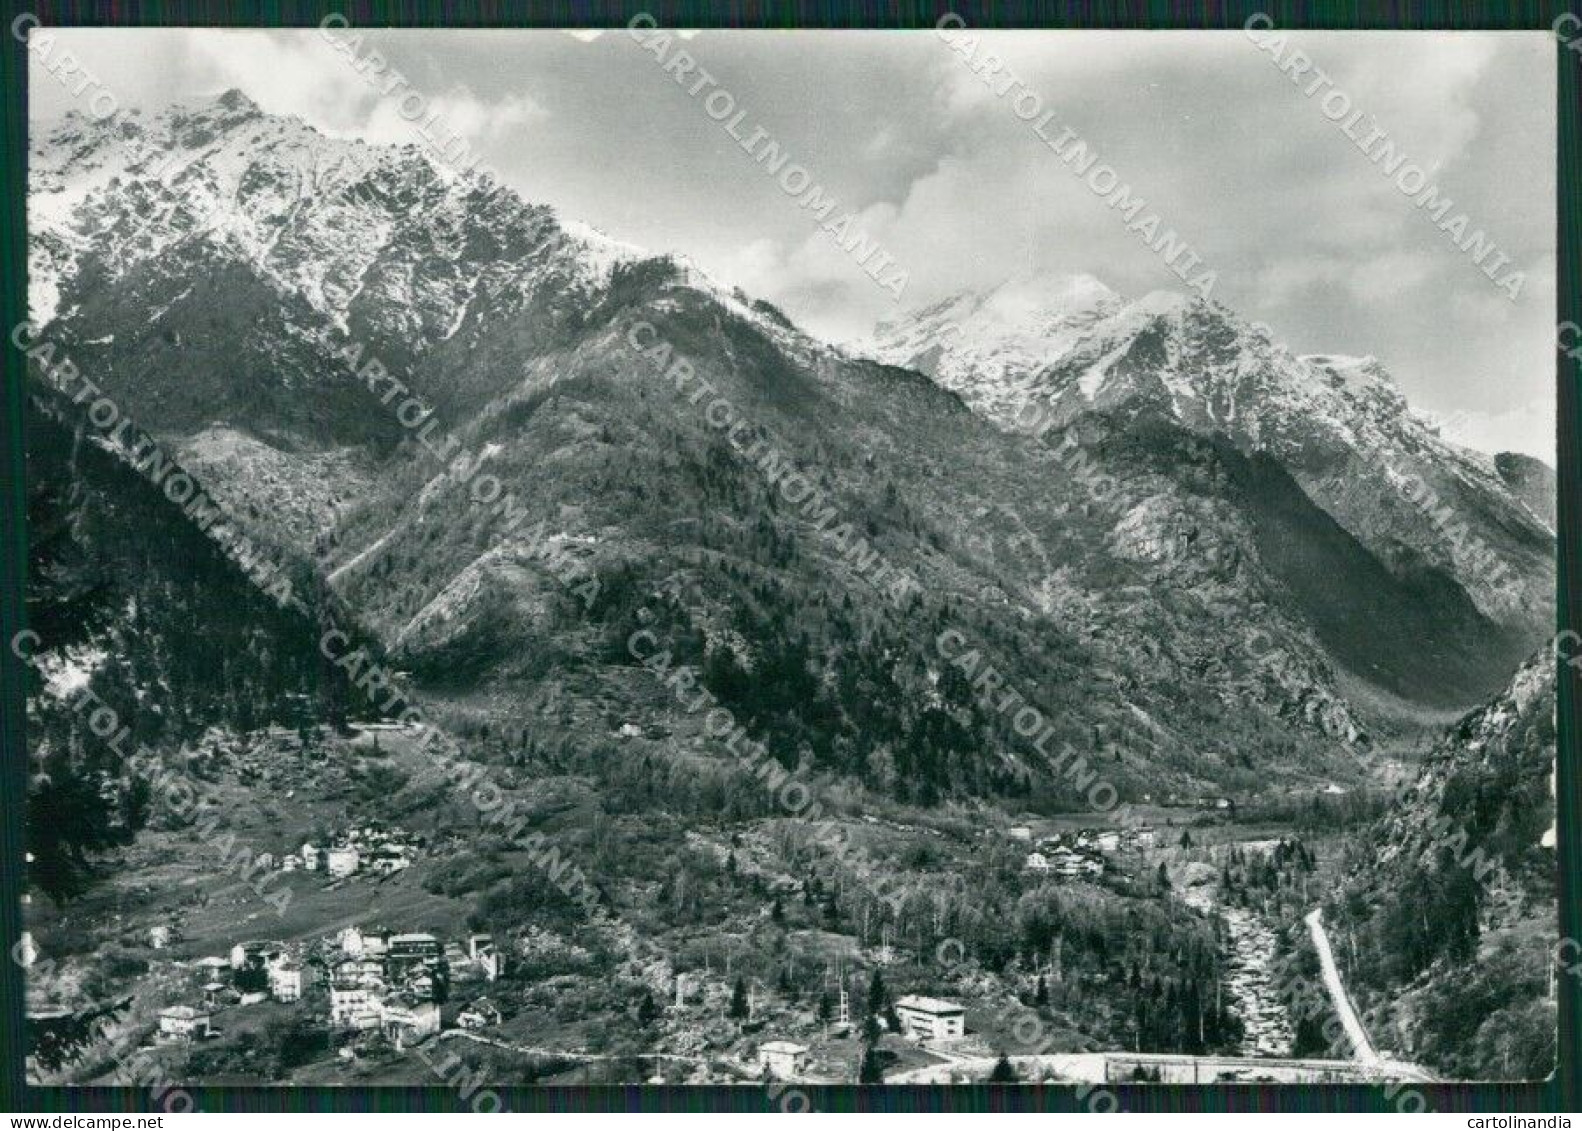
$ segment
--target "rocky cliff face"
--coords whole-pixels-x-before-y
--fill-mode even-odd
[[[1541,461],[1519,453],[1501,453],[1495,456],[1496,469],[1509,488],[1528,508],[1537,517],[1554,529],[1557,522],[1557,477],[1554,470]]]
[[[1551,985],[1558,893],[1554,838],[1555,658],[1547,648],[1523,664],[1507,687],[1444,734],[1422,767],[1413,770],[1384,814],[1355,848],[1348,863],[1347,880],[1333,901],[1338,923],[1357,941],[1357,983],[1378,1029],[1450,1078],[1543,1079],[1555,1065],[1556,1008]]]

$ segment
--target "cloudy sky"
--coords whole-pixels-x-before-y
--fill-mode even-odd
[[[1543,33],[1310,33],[1290,37],[1365,114],[1360,133],[1376,123],[1496,245],[1526,277],[1514,303],[1323,114],[1321,106],[1242,33],[1003,32],[983,40],[1054,114],[1055,129],[1074,129],[1219,275],[1212,295],[1301,351],[1378,355],[1414,403],[1439,415],[1456,435],[1482,448],[1524,450],[1553,462],[1555,41]],[[1184,284],[933,32],[699,32],[683,45],[747,114],[740,132],[762,127],[908,272],[903,307],[1014,278],[1091,273],[1128,296]],[[811,331],[844,341],[899,313],[896,305],[630,35],[614,33],[390,31],[359,33],[431,100],[448,129],[463,133],[521,194],[649,250],[682,252],[722,279],[775,302]],[[298,115],[325,131],[383,142],[410,142],[412,127],[316,32],[74,31],[62,40],[126,107],[149,107],[238,86],[268,111]],[[35,68],[30,90],[35,121],[83,108],[61,84]]]

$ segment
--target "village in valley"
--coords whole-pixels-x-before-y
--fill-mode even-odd
[[[377,1033],[399,1047],[441,1031],[441,1005],[450,1001],[452,990],[467,987],[479,991],[453,1013],[455,1025],[471,1030],[499,1023],[500,1013],[481,990],[499,977],[500,959],[489,935],[471,934],[462,941],[445,941],[425,932],[398,933],[349,927],[308,947],[273,941],[239,942],[226,957],[206,956],[193,963],[194,980],[205,979],[191,1004],[174,1004],[159,1011],[159,1040],[203,1040],[213,1035],[224,1011],[270,1001],[285,1004],[301,1003],[307,998],[327,1007],[328,1025],[351,1034]]]
[[[1157,833],[1151,826],[1127,826],[1119,829],[1101,828],[1088,828],[1069,833],[1058,832],[1038,840],[1036,849],[1027,854],[1025,866],[1030,873],[1047,873],[1066,878],[1102,875],[1105,869],[1105,858],[1123,851],[1134,853],[1154,848],[1157,842]],[[1008,834],[1015,840],[1032,841],[1032,830],[1028,825],[1012,826]]]
[[[97,910],[115,942],[101,953],[100,974],[55,979],[80,986],[97,978],[102,998],[132,991],[107,1029],[116,1060],[148,1055],[188,1078],[314,1083],[410,1079],[408,1060],[441,1042],[496,1082],[639,1078],[667,1082],[970,1080],[1009,1070],[1027,1078],[1149,1078],[1161,1065],[1100,1055],[1147,1048],[1143,1024],[1102,1003],[1123,1000],[1139,968],[1123,955],[1084,955],[1055,937],[1044,955],[997,970],[941,959],[949,944],[908,937],[868,916],[852,921],[838,912],[840,887],[784,870],[790,832],[772,822],[727,833],[687,831],[688,869],[749,897],[715,925],[679,923],[657,944],[614,915],[543,920],[544,908],[524,905],[505,934],[496,902],[472,903],[478,871],[543,892],[535,863],[508,844],[472,844],[424,805],[411,825],[372,784],[405,786],[422,772],[416,731],[363,726],[342,739],[271,732],[203,756],[218,797],[229,781],[288,776],[293,761],[339,787],[359,785],[365,817],[335,826],[333,802],[233,814],[252,843],[278,843],[297,828],[322,834],[256,854],[220,887],[192,827],[172,828],[147,847],[149,868],[192,858],[168,876],[176,902],[144,884],[126,889]],[[1153,819],[1004,822],[958,833],[865,817],[853,826],[863,835],[963,876],[995,877],[1040,899],[1170,908],[1219,940],[1228,964],[1209,1028],[1224,1053],[1263,1058],[1289,1055],[1292,1031],[1267,976],[1276,936],[1255,906],[1222,907],[1237,853],[1284,858],[1287,841],[1244,839],[1230,799],[1196,799],[1148,809]],[[1012,1030],[1030,1009],[1052,1027],[1053,1043],[1045,1056],[1019,1050]],[[1100,1044],[1075,1032],[1079,1016],[1118,1034]],[[120,966],[137,976],[116,983],[104,970]],[[658,886],[658,899],[686,878],[672,875]],[[84,929],[62,915],[53,931]]]

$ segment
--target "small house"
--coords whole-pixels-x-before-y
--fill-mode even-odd
[[[408,933],[391,936],[388,941],[387,957],[390,962],[418,962],[438,959],[442,953],[442,945],[432,933]]]
[[[440,1031],[440,1010],[438,1005],[430,1000],[425,1001],[411,994],[398,994],[384,1000],[381,1027],[385,1035],[399,1041],[419,1039]]]
[[[342,960],[334,969],[333,980],[341,982],[352,982],[367,986],[382,986],[385,981],[385,969],[379,961],[368,958]]]
[[[332,1024],[359,1029],[377,1027],[379,1020],[379,1013],[375,989],[355,978],[342,978],[338,971],[330,986],[330,1015]],[[372,1023],[368,1024],[368,1013],[372,1013]]]
[[[908,995],[896,1001],[895,1010],[904,1034],[917,1040],[943,1040],[961,1037],[965,1032],[965,1008],[957,1003],[919,995]]]
[[[303,988],[303,974],[300,967],[291,964],[281,963],[270,968],[269,975],[270,994],[278,1002],[293,1002],[301,999]]]
[[[433,1000],[436,996],[435,978],[425,970],[420,970],[415,974],[408,976],[402,984],[403,991],[423,1000]]]
[[[799,1077],[808,1069],[808,1047],[790,1041],[776,1040],[767,1042],[759,1047],[758,1058],[760,1067],[776,1079],[794,1079]]]
[[[329,849],[326,854],[326,869],[332,878],[342,878],[355,874],[358,869],[360,861],[359,853],[356,847],[351,845],[339,845]]]
[[[189,1040],[205,1038],[210,1034],[212,1016],[208,1010],[182,1005],[177,1005],[161,1010],[159,1016],[159,1035],[162,1040]]]
[[[486,997],[480,997],[473,1002],[457,1016],[457,1022],[463,1029],[479,1029],[500,1024],[502,1016],[498,1008]]]

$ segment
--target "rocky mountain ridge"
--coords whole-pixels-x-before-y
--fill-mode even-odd
[[[607,649],[612,633],[659,606],[696,640],[699,661],[731,652],[745,672],[777,668],[814,680],[816,711],[764,714],[762,726],[781,729],[782,759],[893,784],[895,761],[958,793],[1030,780],[1049,790],[1048,770],[961,688],[943,703],[931,692],[884,720],[865,716],[864,696],[917,697],[949,672],[930,644],[934,622],[965,623],[991,644],[1000,668],[1137,794],[1203,782],[1256,790],[1273,759],[1282,773],[1306,774],[1401,716],[1465,705],[1497,686],[1527,651],[1547,566],[1542,533],[1505,490],[1401,421],[1402,406],[1363,364],[1294,359],[1220,309],[1159,297],[1129,304],[1093,280],[1076,281],[1036,308],[1035,325],[995,362],[999,394],[971,381],[981,355],[908,368],[862,360],[806,336],[779,312],[673,259],[643,257],[480,178],[448,172],[418,151],[327,138],[296,120],[269,117],[236,93],[139,120],[70,120],[35,143],[34,310],[97,383],[192,463],[255,529],[311,563],[410,669],[499,722],[580,691],[606,715],[651,713]],[[731,438],[721,434],[631,342],[660,340],[816,486],[866,545],[922,582],[914,609],[878,610],[866,582]],[[1429,537],[1364,454],[1418,444],[1411,470],[1441,487],[1458,520],[1470,501],[1493,515],[1477,527],[1517,577],[1510,593],[1489,593],[1446,539]],[[364,378],[372,357],[515,499],[510,520],[478,502]],[[578,614],[544,549],[561,546],[611,596]],[[939,313],[988,320],[972,340],[985,350],[1028,317],[1022,299]],[[1010,406],[1028,389],[1043,392],[1056,425],[1037,437],[1018,430]],[[1315,430],[1296,411],[1317,404],[1332,417]],[[1296,376],[1310,394],[1302,407],[1285,403]],[[1405,705],[1381,720],[1373,694]]]
[[[1384,367],[1373,357],[1292,354],[1269,334],[1216,303],[1171,292],[1155,292],[1131,303],[1089,277],[1006,284],[984,295],[961,294],[880,327],[862,352],[929,373],[1001,427],[1026,433],[1066,426],[1087,414],[1150,411],[1165,415],[1193,431],[1225,437],[1246,453],[1269,453],[1293,474],[1309,497],[1399,575],[1428,566],[1447,571],[1491,619],[1535,628],[1547,615],[1554,514],[1529,504],[1543,500],[1514,480],[1511,457],[1489,457],[1444,440],[1431,420],[1412,410]]]

